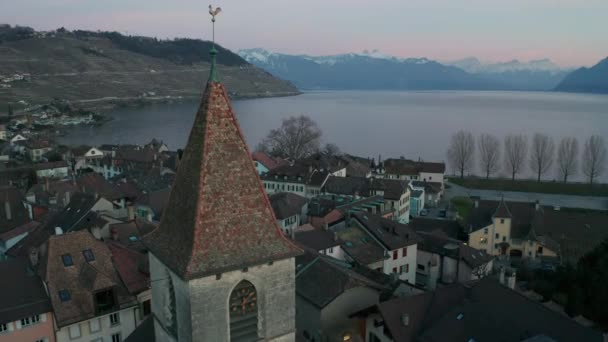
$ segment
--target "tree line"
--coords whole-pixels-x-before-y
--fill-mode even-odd
[[[474,171],[476,161],[483,175],[486,179],[496,174],[501,170],[505,170],[513,180],[526,170],[526,162],[529,169],[535,174],[537,181],[541,182],[541,177],[553,170],[565,184],[569,178],[577,173],[580,165],[580,170],[586,177],[587,181],[591,184],[604,173],[607,155],[606,145],[602,136],[592,135],[584,142],[581,155],[578,140],[573,137],[563,137],[557,145],[553,138],[545,134],[535,133],[530,140],[523,134],[508,134],[502,143],[496,136],[489,134],[481,134],[477,139],[477,145],[473,134],[467,131],[461,130],[452,136],[447,153],[448,161],[452,168],[463,178],[465,173]]]

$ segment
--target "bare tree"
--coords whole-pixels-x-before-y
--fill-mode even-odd
[[[284,158],[299,159],[306,157],[318,151],[320,147],[320,140],[322,132],[317,123],[308,116],[301,115],[301,116],[284,119],[280,128],[271,130],[266,138],[261,144],[260,149],[268,151],[273,155]]]
[[[327,156],[338,156],[342,154],[342,153],[339,147],[335,144],[331,143],[326,143],[321,152]]]
[[[578,153],[578,142],[576,138],[572,137],[565,137],[561,139],[558,149],[557,156],[558,175],[562,178],[564,183],[566,183],[568,179],[568,176],[575,174],[577,165],[576,157]]]
[[[505,158],[505,165],[512,176],[512,180],[514,180],[516,175],[521,172],[526,157],[527,151],[527,138],[523,135],[507,135],[505,138],[505,148],[504,152]]]
[[[547,172],[551,167],[554,161],[555,145],[552,138],[547,135],[539,133],[535,133],[532,142],[530,158],[530,166],[533,172],[535,172],[537,176],[537,181],[540,182],[541,176]]]
[[[461,130],[452,136],[450,146],[447,153],[449,162],[454,166],[456,170],[460,173],[460,177],[464,178],[464,172],[471,169],[473,164],[475,145],[473,135],[469,132]]]
[[[500,156],[500,143],[498,139],[494,136],[489,134],[482,134],[478,141],[479,152],[480,154],[479,159],[480,165],[487,179],[489,178],[491,174],[499,170]]]
[[[582,167],[583,172],[588,178],[591,185],[595,179],[603,173],[605,166],[607,153],[605,143],[603,137],[598,135],[593,135],[585,142],[583,154]]]

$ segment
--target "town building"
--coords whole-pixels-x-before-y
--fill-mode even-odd
[[[208,82],[175,178],[170,197],[159,227],[143,239],[149,250],[150,274],[152,285],[152,308],[155,337],[157,341],[295,341],[295,257],[302,252],[279,228],[230,104],[224,85],[219,82],[215,65],[215,49]]]
[[[66,161],[55,161],[57,162],[52,162],[38,163],[31,165],[35,171],[37,179],[40,180],[46,178],[52,178],[63,179],[68,177],[70,173],[70,167]]]
[[[388,300],[362,310],[351,315],[365,322],[360,337],[367,342],[413,342],[476,341],[480,342],[491,341],[593,341],[599,342],[603,341],[602,333],[580,324],[567,316],[554,311],[501,284],[495,279],[489,277],[469,284],[456,284],[438,288],[433,291]]]
[[[340,240],[335,232],[322,229],[317,229],[307,223],[306,225],[298,227],[294,235],[294,240],[301,246],[307,249],[312,250],[320,254],[329,256],[338,260],[346,260],[341,246],[344,242]]]
[[[429,289],[437,288],[437,284],[451,284],[457,282],[467,282],[485,277],[492,273],[494,257],[484,251],[473,248],[458,240],[450,238],[442,232],[424,232],[418,231],[417,233],[422,240],[418,243],[416,277],[416,284]]]
[[[0,301],[1,305],[0,316],[0,342],[32,341],[45,342],[55,342],[54,319],[51,304],[42,282],[36,272],[36,267],[39,257],[36,253],[27,258],[23,258],[0,262],[0,274],[4,277],[0,285]]]
[[[276,192],[289,192],[309,198],[319,195],[323,186],[331,174],[327,171],[323,171],[316,169],[311,165],[305,165],[297,163],[293,163],[278,166],[269,171],[261,176],[264,188],[268,194],[272,194]]]
[[[407,181],[388,179],[357,177],[342,177],[330,176],[327,180],[322,190],[324,193],[351,196],[355,198],[365,197],[369,197],[378,195],[383,197],[385,201],[385,210],[394,209],[393,217],[397,220],[403,223],[409,222],[410,210],[410,192]]]
[[[110,341],[121,341],[135,329],[138,307],[136,298],[130,294],[121,281],[112,261],[112,253],[105,243],[96,239],[92,234],[85,230],[64,234],[51,236],[46,244],[46,254],[43,258],[41,271],[52,305],[56,327],[56,341],[61,342],[84,341],[88,342],[102,339]]]
[[[444,176],[445,174],[445,163],[441,162],[432,162],[416,161],[403,158],[398,159],[388,159],[379,162],[373,175],[375,177],[382,178],[408,180],[409,181],[414,181],[433,182],[440,183],[443,189]]]
[[[0,140],[6,141],[8,137],[8,133],[6,127],[6,125],[0,124]]]
[[[3,260],[5,252],[26,236],[34,227],[31,223],[31,216],[24,204],[26,199],[17,188],[11,187],[0,188],[0,260]]]
[[[47,153],[53,150],[50,141],[46,140],[34,139],[25,140],[17,143],[17,144],[24,146],[23,153],[26,154],[30,161],[34,162],[38,162],[43,160],[43,156]]]
[[[305,220],[308,209],[308,200],[304,197],[291,193],[284,192],[280,193],[276,193],[269,196],[272,208],[278,223],[285,235],[290,236],[291,237],[296,228],[302,225],[303,217]]]
[[[254,162],[255,167],[259,175],[262,175],[275,168],[278,166],[288,163],[287,162],[278,158],[274,158],[263,152],[257,151],[252,153],[252,158]]]
[[[563,262],[577,263],[578,259],[591,250],[608,237],[608,231],[602,228],[608,226],[608,213],[601,211],[584,211],[573,209],[547,206],[543,206],[538,202],[534,203],[502,201],[491,201],[475,199],[468,223],[466,227],[469,231],[469,245],[475,248],[485,250],[490,254],[516,259],[520,258],[532,264],[553,264]]]

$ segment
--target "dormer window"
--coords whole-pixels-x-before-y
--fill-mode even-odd
[[[87,262],[91,262],[95,260],[95,258],[93,252],[89,249],[85,249],[87,250],[83,250],[83,255],[85,259]]]
[[[94,294],[95,304],[96,313],[101,314],[107,312],[112,311],[116,308],[116,304],[113,289],[108,289],[100,291]]]
[[[504,220],[502,217],[500,220],[501,225],[502,224],[504,224]]]
[[[73,262],[72,258],[70,254],[66,254],[62,255],[62,260],[65,267],[73,266]]]

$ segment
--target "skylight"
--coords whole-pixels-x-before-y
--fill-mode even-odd
[[[130,236],[129,239],[131,242],[134,242],[138,240],[138,239],[137,237],[133,235],[134,236]]]
[[[63,256],[62,254],[62,259],[64,266],[68,267],[69,266],[73,266],[73,262],[72,258],[70,254],[64,254]]]
[[[71,300],[71,296],[69,291],[64,289],[60,290],[59,291],[59,297],[62,302],[65,302]]]
[[[83,255],[86,261],[89,262],[94,261],[95,259],[93,252],[89,249],[85,249],[87,250],[83,250]]]
[[[462,313],[459,313],[456,318],[458,319],[456,320],[462,320],[464,316]]]

